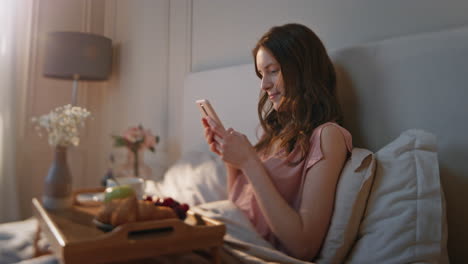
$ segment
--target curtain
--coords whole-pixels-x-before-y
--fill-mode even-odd
[[[0,0],[0,222],[14,221],[19,219],[19,212],[16,180],[15,175],[15,136],[14,107],[15,95],[14,91],[15,79],[15,33],[14,35],[15,24],[16,0]]]

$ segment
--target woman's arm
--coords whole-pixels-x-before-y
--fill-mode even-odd
[[[238,169],[232,166],[228,163],[225,162],[225,165],[227,173],[227,189],[228,193],[230,192],[232,188],[239,171]]]
[[[319,250],[328,228],[332,212],[336,186],[338,179],[345,162],[347,151],[344,139],[339,129],[333,126],[328,126],[323,129],[321,137],[321,145],[324,158],[307,171],[301,205],[299,212],[295,211],[283,198],[277,190],[263,164],[252,148],[240,147],[246,144],[241,142],[247,140],[242,134],[240,140],[237,131],[224,137],[223,152],[222,156],[225,161],[242,170],[252,184],[259,205],[272,231],[281,241],[291,255],[297,258],[310,260],[314,258]]]
[[[202,125],[204,126],[205,134],[205,139],[209,145],[211,151],[218,155],[222,155],[220,151],[220,145],[219,141],[223,141],[220,134],[223,134],[223,131],[219,130],[219,135],[215,133],[216,129],[220,129],[220,128],[215,121],[208,117],[209,118],[202,118]],[[226,161],[224,164],[226,168],[227,176],[227,189],[228,193],[229,193],[233,185],[238,174],[239,170],[228,163]]]

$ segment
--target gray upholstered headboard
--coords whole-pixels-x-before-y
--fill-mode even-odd
[[[345,116],[345,125],[352,133],[355,146],[362,146],[376,151],[394,139],[403,131],[410,128],[420,128],[437,135],[441,177],[447,203],[447,211],[449,235],[448,248],[452,263],[460,263],[468,258],[466,247],[468,243],[468,62],[468,26],[447,31],[423,34],[388,40],[345,49],[333,52],[332,56],[339,72],[339,94]]]
[[[345,126],[352,132],[355,145],[376,151],[393,140],[402,132],[410,128],[419,128],[431,132],[437,136],[442,180],[447,202],[447,210],[449,229],[449,255],[453,263],[459,263],[468,258],[466,247],[468,239],[468,85],[465,80],[468,76],[468,27],[445,31],[409,36],[333,51],[331,55],[337,66],[339,74],[339,94],[345,116]],[[251,141],[256,141],[255,132],[258,123],[256,109],[260,83],[254,73],[254,68],[252,64],[237,66],[190,74],[185,83],[183,113],[183,127],[181,143],[184,152],[204,144],[199,113],[194,103],[196,98],[209,98],[225,125],[246,133]]]

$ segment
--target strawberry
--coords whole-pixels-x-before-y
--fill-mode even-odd
[[[188,204],[184,203],[180,205],[180,208],[185,212],[187,212],[189,209],[190,208]]]
[[[168,197],[164,198],[164,199],[162,203],[162,206],[174,207],[175,203],[174,199],[170,198],[171,197]]]
[[[173,209],[174,211],[177,215],[179,219],[184,220],[186,218],[186,214],[184,210],[180,207],[174,207]]]

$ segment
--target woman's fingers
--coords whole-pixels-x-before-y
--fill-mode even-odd
[[[210,126],[206,118],[204,117],[202,117],[201,121],[203,126],[205,127],[205,128]]]
[[[217,135],[215,133],[213,137],[214,141],[215,141],[219,144],[221,145],[225,143],[224,142],[223,138],[222,138]]]
[[[206,120],[208,125],[211,127],[212,131],[222,137],[225,131],[215,120],[208,116],[204,119]]]
[[[202,120],[203,125],[205,128],[205,138],[209,145],[211,151],[221,156],[226,155],[225,151],[231,152],[236,149],[242,145],[242,138],[238,138],[244,135],[233,130],[235,129],[230,128],[226,130],[219,126],[218,123],[209,117],[203,117]]]
[[[210,129],[205,129],[205,138],[209,144],[213,141],[213,134]]]
[[[210,145],[210,150],[215,153],[217,153],[218,150],[217,149],[215,144],[210,144],[209,147]]]
[[[229,127],[226,131],[226,136],[237,135],[237,133],[234,129],[230,128]]]
[[[205,138],[210,145],[213,142],[215,142],[221,145],[221,144],[225,143],[224,142],[223,138],[214,133],[210,128],[205,128]]]
[[[210,150],[216,154],[221,155],[221,150],[220,152],[222,141],[223,143],[222,137],[218,136],[215,131],[213,127],[209,124],[209,122],[208,118],[204,117],[203,117],[201,121],[204,128],[204,133],[205,139],[209,145]]]
[[[241,136],[241,134],[237,132],[233,129],[232,128],[228,128],[224,133],[223,143],[224,142],[232,142],[237,136]]]
[[[215,153],[219,155],[222,155],[222,152],[219,150],[221,149],[219,145],[220,144],[218,144],[214,142],[215,143],[210,144],[210,150]]]

